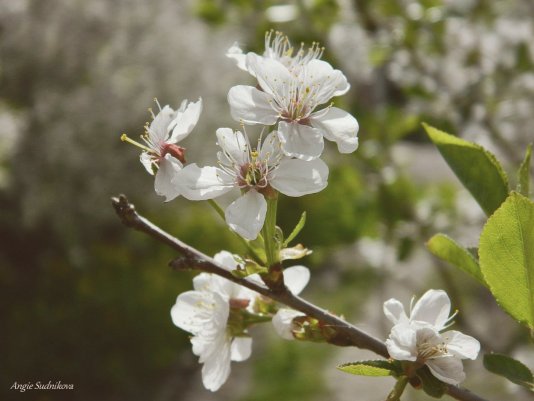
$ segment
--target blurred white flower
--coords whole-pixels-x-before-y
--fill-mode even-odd
[[[476,359],[480,348],[479,342],[474,338],[455,331],[440,332],[449,326],[454,315],[449,317],[450,309],[450,300],[447,294],[441,290],[428,290],[410,311],[410,316],[407,315],[402,304],[397,299],[390,299],[384,303],[384,312],[387,318],[394,324],[386,344],[389,353],[392,358],[399,360],[414,361],[419,368],[426,364],[434,376],[443,382],[456,385],[465,379],[461,359]]]
[[[262,143],[259,142],[256,149],[252,149],[247,137],[238,131],[235,132],[229,128],[221,128],[216,131],[218,143],[222,150],[218,155],[220,167],[199,167],[195,164],[188,165],[176,175],[174,182],[184,197],[191,200],[205,200],[215,198],[235,188],[241,189],[241,196],[226,208],[225,218],[230,228],[247,240],[255,239],[263,227],[267,208],[266,196],[272,196],[274,190],[293,197],[319,192],[327,186],[328,168],[322,160],[304,161],[287,158],[280,152],[280,144],[275,131],[268,135]]]
[[[169,201],[180,195],[178,188],[171,183],[176,173],[180,170],[185,162],[184,149],[176,144],[188,136],[197,123],[202,109],[202,99],[194,103],[184,100],[177,111],[166,105],[162,109],[156,99],[159,110],[157,116],[150,110],[153,119],[151,123],[145,126],[145,132],[141,137],[146,146],[130,139],[124,133],[121,137],[122,140],[133,144],[143,149],[139,159],[149,174],[155,175],[155,190],[158,195],[163,196]]]
[[[274,125],[278,122],[278,134],[284,154],[304,160],[313,160],[320,156],[324,148],[323,138],[336,142],[340,153],[350,153],[357,149],[358,143],[357,133],[359,128],[357,121],[352,115],[336,107],[329,106],[314,112],[317,107],[330,101],[333,97],[345,94],[351,88],[346,78],[341,71],[333,69],[331,65],[324,61],[313,59],[294,72],[278,60],[259,56],[249,53],[246,57],[247,68],[257,78],[260,89],[252,86],[240,85],[232,87],[228,94],[232,117],[236,120],[246,124]]]

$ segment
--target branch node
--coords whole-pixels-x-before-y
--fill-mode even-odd
[[[130,203],[126,196],[123,194],[121,194],[117,197],[113,197],[111,198],[113,206],[122,223],[129,227],[137,227],[138,216],[135,209],[134,205]]]

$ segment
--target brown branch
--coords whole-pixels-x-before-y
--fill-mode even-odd
[[[385,358],[389,358],[386,346],[382,341],[368,334],[337,316],[293,294],[286,288],[274,292],[269,288],[243,278],[237,277],[220,265],[210,257],[172,236],[136,212],[135,208],[124,195],[112,198],[112,203],[118,216],[126,226],[143,232],[169,246],[180,253],[180,257],[170,262],[171,267],[178,270],[193,269],[218,275],[288,306],[318,320],[334,329],[336,335],[328,340],[331,344],[343,346],[354,346],[372,351]],[[464,401],[487,401],[477,395],[465,389],[447,384],[446,393],[457,400]]]

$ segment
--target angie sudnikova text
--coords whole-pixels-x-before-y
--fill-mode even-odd
[[[27,390],[74,390],[74,384],[65,384],[58,381],[53,383],[49,380],[48,382],[43,382],[39,381],[35,382],[19,383],[15,381],[9,390],[17,390],[20,392],[24,392]]]

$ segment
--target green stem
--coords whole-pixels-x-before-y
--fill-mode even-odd
[[[276,227],[277,202],[278,200],[276,194],[275,196],[267,198],[267,210],[264,225],[262,229],[262,232],[264,240],[266,257],[267,257],[267,264],[269,268],[275,264],[279,262],[279,248],[275,237]]]
[[[259,256],[250,245],[248,241],[243,238],[238,234],[233,231],[231,231],[239,240],[248,251],[255,261],[261,264],[263,263],[262,259]],[[225,220],[225,214],[223,210],[214,199],[209,199],[208,202],[210,205],[216,212],[221,218],[224,222]]]
[[[209,199],[208,202],[210,205],[223,220],[225,220],[225,215],[223,209],[219,206],[217,202],[212,199]]]
[[[399,401],[401,396],[403,393],[408,382],[408,377],[406,376],[401,376],[397,381],[394,387],[388,396],[387,395],[386,401]]]

